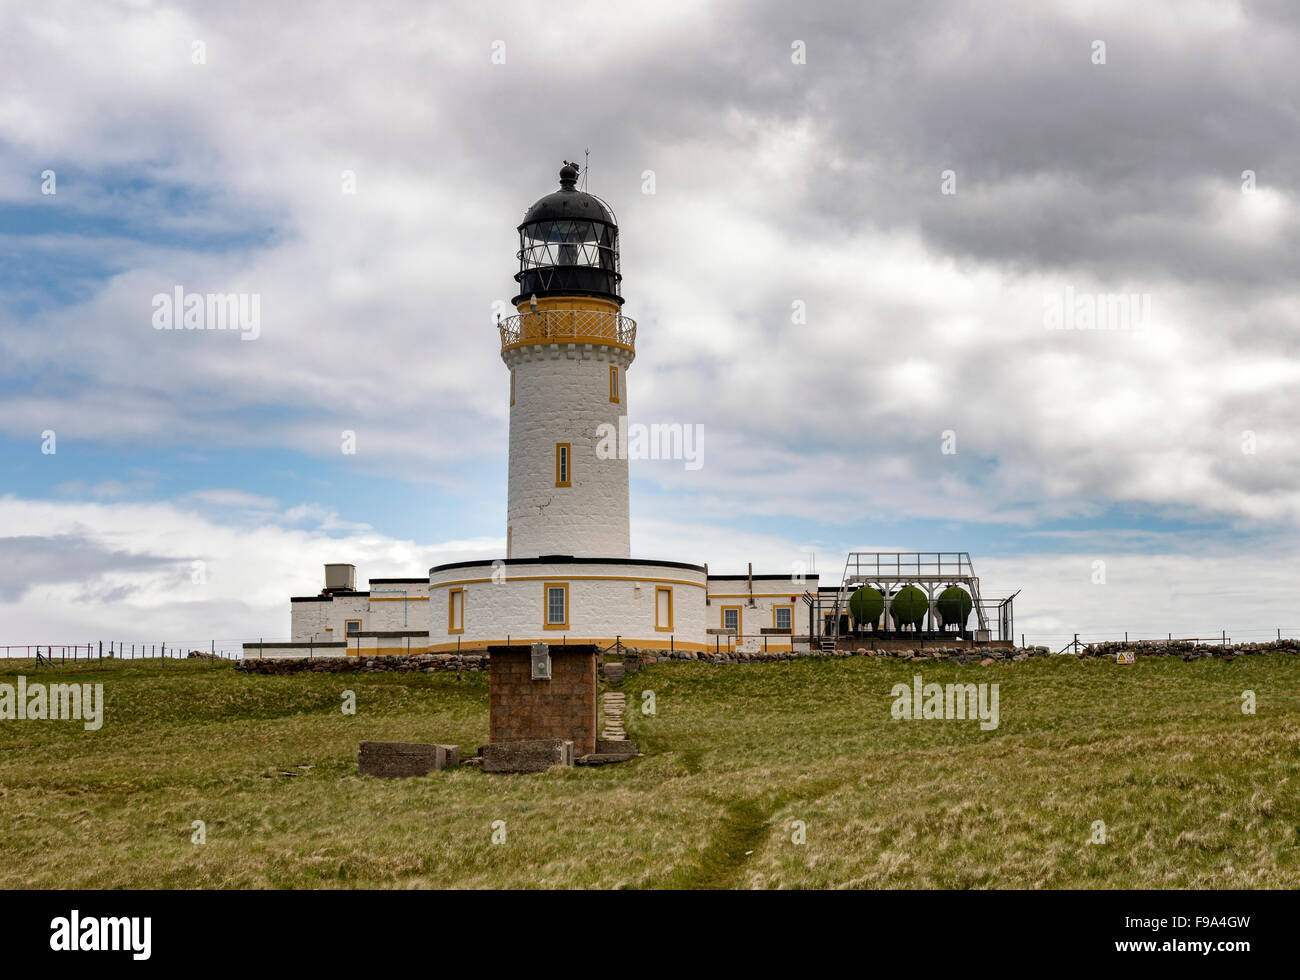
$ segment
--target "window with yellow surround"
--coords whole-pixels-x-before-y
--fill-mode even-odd
[[[656,605],[656,615],[655,630],[660,631],[673,631],[673,591],[671,587],[657,586],[655,591]]]
[[[555,469],[556,479],[555,483],[556,487],[571,487],[571,445],[567,443],[556,443]]]
[[[460,588],[449,589],[448,598],[449,602],[448,609],[448,634],[461,634],[464,630],[464,590]]]

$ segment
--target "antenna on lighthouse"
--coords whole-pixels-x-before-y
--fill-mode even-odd
[[[582,189],[585,193],[587,186],[587,175],[589,168],[589,159],[590,151],[587,147],[584,152],[584,164],[582,172]]]

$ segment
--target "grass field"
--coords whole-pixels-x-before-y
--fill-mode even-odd
[[[0,680],[103,682],[107,707],[102,730],[88,733],[76,722],[0,720],[0,887],[353,888],[387,887],[826,888],[1296,887],[1300,882],[1300,658],[1267,654],[1221,660],[1146,659],[1131,667],[1066,657],[980,667],[869,658],[811,659],[727,667],[690,663],[658,664],[629,677],[622,686],[634,708],[643,690],[655,691],[657,714],[629,717],[629,733],[647,755],[628,764],[496,777],[465,767],[412,780],[364,780],[356,775],[358,742],[364,739],[451,742],[469,756],[487,739],[487,677],[483,674],[245,676],[223,662],[121,662],[37,672],[30,662],[0,662]],[[1001,727],[984,733],[976,722],[892,720],[890,688],[920,672],[927,682],[998,682]],[[1241,693],[1256,692],[1257,715],[1242,714]],[[347,688],[358,695],[354,717],[339,710]],[[1105,821],[1106,844],[1090,844],[1094,821]],[[506,843],[492,844],[492,823],[505,820]],[[806,844],[793,844],[792,821],[806,823]],[[195,820],[206,822],[206,844],[191,843]]]

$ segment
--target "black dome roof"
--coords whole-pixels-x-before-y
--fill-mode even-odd
[[[541,198],[528,209],[519,227],[540,221],[561,220],[585,220],[602,222],[611,225],[616,225],[614,217],[606,205],[597,197],[576,189],[578,170],[575,165],[566,163],[560,171],[560,189]]]

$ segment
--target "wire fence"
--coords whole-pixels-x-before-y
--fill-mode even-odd
[[[1173,642],[1213,645],[1225,645],[1245,643],[1262,643],[1300,637],[1300,627],[1287,627],[1233,629],[1220,627],[1177,631],[1154,632],[1124,631],[1056,633],[1023,632],[1019,637],[1021,646],[1047,646],[1055,651],[1102,643]]]
[[[0,659],[42,659],[58,663],[75,663],[80,661],[101,660],[190,659],[192,654],[201,654],[203,659],[234,660],[242,659],[243,643],[260,641],[237,639],[218,640],[210,639],[199,641],[146,641],[98,640],[85,643],[51,643],[8,645],[0,645]]]
[[[269,642],[262,638],[193,641],[141,641],[99,640],[82,643],[0,645],[0,659],[44,660],[59,664],[104,660],[190,659],[192,654],[200,654],[205,659],[235,661],[243,659],[243,645]],[[1223,628],[1157,632],[1123,631],[1054,633],[1023,632],[1018,638],[1021,646],[1046,646],[1054,652],[1065,652],[1100,643],[1176,642],[1211,645],[1258,643],[1300,638],[1300,627],[1253,628],[1241,629]],[[808,642],[806,635],[732,634],[709,636],[710,644],[720,651],[751,643],[765,649],[772,645]]]

